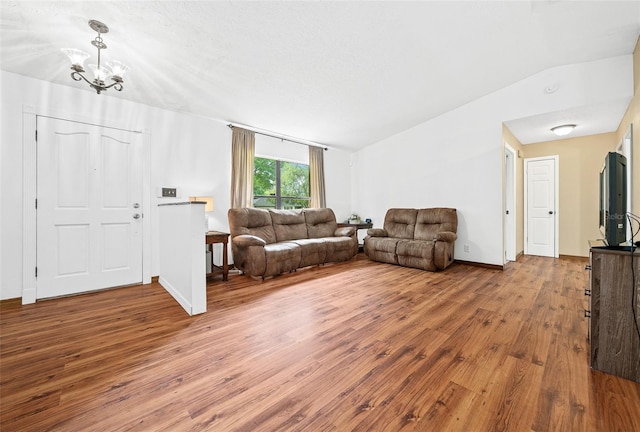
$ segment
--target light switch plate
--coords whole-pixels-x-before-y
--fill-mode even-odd
[[[181,190],[180,188],[168,187],[159,187],[161,188],[157,188],[157,194],[156,194],[158,198],[180,198],[181,196]]]

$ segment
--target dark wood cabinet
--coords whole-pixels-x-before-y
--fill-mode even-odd
[[[591,280],[590,285],[590,364],[592,368],[640,383],[640,337],[637,331],[632,305],[635,296],[636,317],[640,317],[640,252],[637,248],[633,256],[629,250],[615,250],[596,247],[591,247],[590,252]]]

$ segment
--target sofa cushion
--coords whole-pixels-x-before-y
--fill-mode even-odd
[[[456,209],[450,208],[426,208],[418,210],[417,214],[414,237],[413,238],[417,240],[434,240],[437,233],[440,232],[446,232],[457,233],[457,216]]]
[[[398,264],[396,252],[396,246],[401,239],[397,238],[375,237],[368,237],[365,239],[364,250],[368,257],[376,261],[384,262],[394,264]]]
[[[416,221],[418,210],[414,209],[400,209],[397,208],[393,209],[389,209],[386,214],[384,222],[384,230],[387,231],[389,237],[407,239],[414,239],[414,234]]]
[[[434,250],[435,242],[423,240],[400,240],[396,248],[398,263],[403,266],[417,268],[425,270],[434,271],[436,268],[434,264]]]
[[[301,250],[301,260],[299,266],[302,267],[313,265],[321,264],[325,262],[327,247],[326,242],[322,239],[313,238],[315,239],[309,239],[291,240],[291,243],[294,243],[300,246]]]
[[[299,239],[304,239],[308,238],[304,214],[299,210],[269,210],[273,223],[273,227],[277,241],[280,242]]]
[[[276,243],[276,237],[269,211],[263,209],[247,208],[234,208],[229,210],[228,214],[229,224],[232,240],[234,236],[243,235],[252,235],[263,239],[267,244]]]
[[[357,252],[356,247],[354,247],[354,240],[350,237],[326,237],[322,239],[326,246],[326,253],[325,262],[336,262],[345,261],[351,259]]]
[[[279,243],[269,244],[264,247],[264,251],[266,259],[266,268],[263,276],[272,276],[297,269],[301,261],[301,249],[299,245],[291,242],[283,242]]]
[[[307,229],[308,238],[314,238],[329,237],[333,236],[337,227],[336,218],[332,209],[324,208],[320,208],[316,209],[307,209],[303,210]]]
[[[397,243],[396,250],[397,255],[402,256],[408,256],[421,258],[426,259],[432,259],[433,257],[434,241],[416,240],[401,240]]]

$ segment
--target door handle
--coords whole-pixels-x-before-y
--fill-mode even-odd
[[[135,213],[134,215],[133,213],[133,219],[138,219],[140,218],[140,214],[139,213]]]
[[[548,215],[549,213],[550,215],[555,213],[552,211],[548,211]]]

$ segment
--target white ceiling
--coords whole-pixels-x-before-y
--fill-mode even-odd
[[[0,66],[3,70],[92,91],[87,85],[70,80],[67,58],[58,50],[62,47],[74,47],[90,52],[95,63],[95,50],[89,43],[96,36],[87,24],[88,19],[99,19],[111,28],[103,37],[108,46],[103,57],[124,61],[132,69],[125,77],[125,89],[120,93],[109,90],[107,95],[173,110],[243,124],[336,147],[354,150],[378,141],[546,69],[557,66],[631,54],[640,33],[640,1],[462,1],[382,2],[292,1],[281,2],[201,1],[1,1]],[[535,138],[535,129],[561,118],[581,120],[590,116],[602,119],[604,109],[618,120],[591,123],[595,133],[610,132],[612,123],[621,121],[620,107],[582,107],[574,112],[550,113],[528,119],[519,119],[513,133],[524,142]]]

